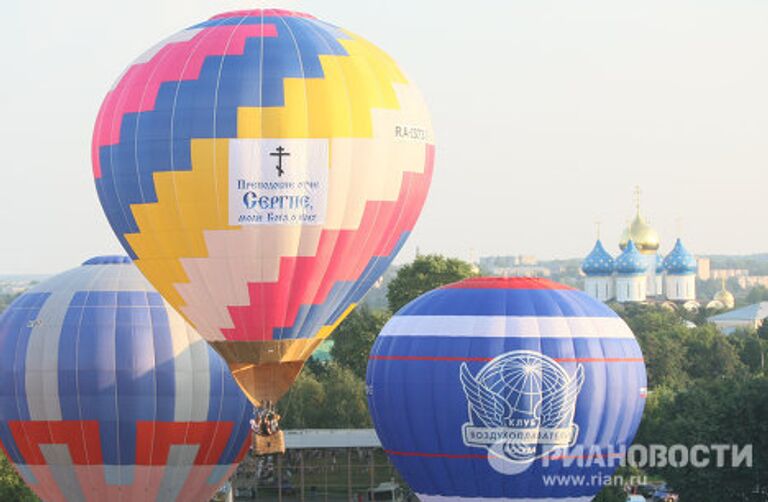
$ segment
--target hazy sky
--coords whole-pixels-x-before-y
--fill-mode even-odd
[[[594,243],[594,220],[603,220],[603,238],[613,249],[626,219],[633,215],[632,190],[635,183],[643,186],[645,214],[662,234],[662,251],[667,252],[679,227],[691,250],[700,253],[747,253],[768,251],[767,211],[768,199],[768,3],[763,0],[562,0],[452,2],[432,0],[277,1],[268,5],[303,10],[365,36],[389,52],[421,87],[431,107],[437,138],[437,163],[433,185],[423,215],[400,259],[411,259],[416,245],[424,252],[439,252],[466,258],[471,254],[534,254],[543,258],[583,256]],[[0,81],[0,134],[4,164],[0,176],[0,273],[55,272],[75,265],[91,255],[121,251],[102,213],[93,185],[89,149],[93,121],[105,92],[127,64],[159,39],[221,11],[258,6],[257,2],[185,0],[82,1],[12,0],[4,8],[6,22],[0,36],[3,63]]]

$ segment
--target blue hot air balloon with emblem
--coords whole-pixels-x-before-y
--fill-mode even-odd
[[[646,397],[646,376],[643,355],[629,327],[610,308],[585,293],[548,280],[527,278],[472,278],[426,293],[404,307],[387,323],[372,349],[367,370],[368,401],[376,430],[391,460],[422,501],[590,501],[620,463],[639,426]]]

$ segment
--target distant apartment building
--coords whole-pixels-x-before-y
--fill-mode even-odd
[[[538,264],[538,261],[536,257],[532,255],[518,255],[515,260],[515,265],[526,266],[534,266]]]
[[[739,276],[737,280],[739,285],[743,289],[748,289],[753,287],[758,286],[768,287],[768,276],[748,276]]]
[[[17,294],[22,293],[28,289],[33,285],[33,281],[0,281],[0,294]]]
[[[698,278],[705,281],[711,279],[711,263],[709,258],[697,257],[697,274]]]
[[[551,270],[546,267],[538,265],[538,259],[533,255],[512,255],[508,256],[498,256],[484,257],[479,259],[479,265],[489,272],[491,275],[500,276],[513,277],[517,276],[524,277],[547,277],[551,276]],[[476,266],[476,271],[479,272],[480,268]]]
[[[492,275],[507,277],[547,277],[551,276],[551,271],[549,268],[538,266],[515,266],[511,267],[497,267],[492,270]]]
[[[711,269],[711,279],[728,279],[736,277],[749,277],[749,269]]]

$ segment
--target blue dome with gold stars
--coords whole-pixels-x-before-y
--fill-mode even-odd
[[[619,274],[626,275],[639,275],[644,274],[647,268],[647,264],[643,256],[637,248],[632,240],[629,240],[624,250],[616,260],[616,270]]]
[[[656,275],[661,275],[664,271],[664,257],[659,253],[657,253],[655,263],[655,269]]]
[[[615,261],[611,255],[607,252],[599,239],[598,239],[593,249],[582,263],[581,270],[588,276],[608,276],[613,274]]]
[[[697,273],[697,263],[694,255],[687,250],[683,245],[680,239],[678,238],[671,252],[664,258],[664,268],[667,273],[674,275],[685,275]]]

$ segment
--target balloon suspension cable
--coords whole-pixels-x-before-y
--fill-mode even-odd
[[[248,370],[256,366],[255,364],[251,364],[237,369],[231,370],[231,373],[234,374],[244,371]]]

